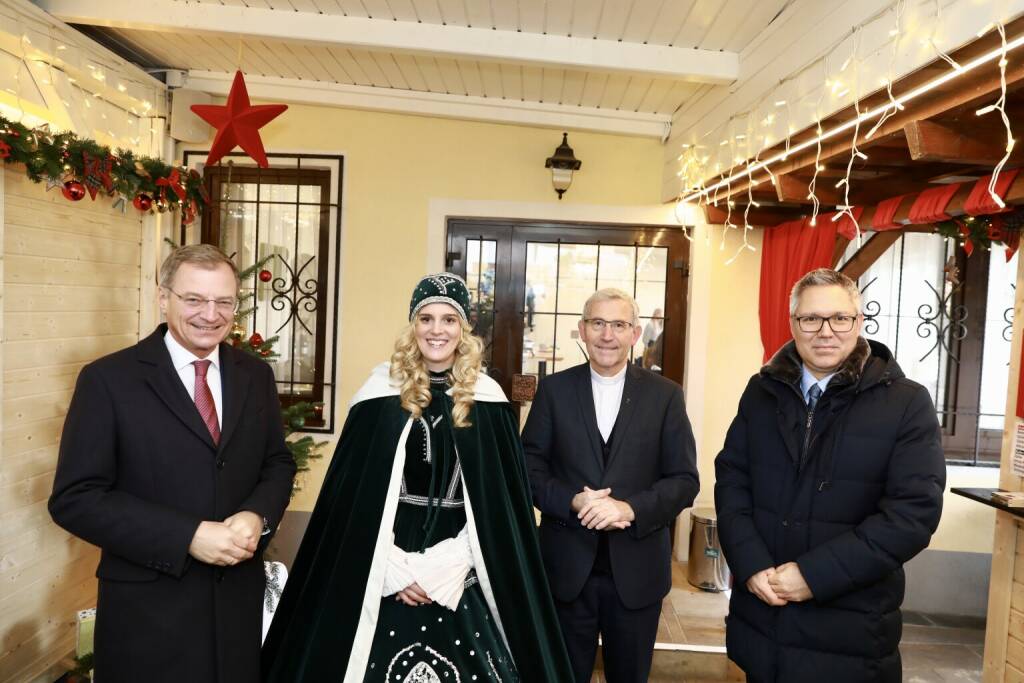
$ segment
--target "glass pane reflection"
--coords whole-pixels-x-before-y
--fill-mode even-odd
[[[497,242],[493,240],[468,239],[466,243],[466,267],[467,281],[472,303],[472,310],[468,312],[474,333],[482,339],[484,344],[483,364],[487,367],[491,365],[494,330],[494,288],[496,269],[496,250]]]

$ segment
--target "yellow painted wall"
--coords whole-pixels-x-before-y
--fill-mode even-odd
[[[342,257],[338,422],[343,421],[349,400],[374,365],[388,358],[395,334],[404,322],[412,286],[425,273],[428,205],[431,199],[493,200],[558,203],[543,162],[561,141],[560,131],[554,130],[292,104],[287,113],[263,129],[262,136],[267,151],[344,154],[345,160]],[[568,140],[583,165],[561,204],[649,205],[658,203],[662,147],[657,140],[611,135],[571,132]],[[292,505],[293,509],[311,510],[325,470],[325,461],[318,462]]]

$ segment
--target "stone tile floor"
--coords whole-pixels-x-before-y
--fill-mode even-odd
[[[903,683],[980,683],[985,623],[981,618],[955,617],[905,612],[903,635],[900,648],[903,661]],[[727,613],[728,599],[725,593],[708,593],[692,587],[686,582],[686,565],[676,562],[673,567],[673,588],[664,601],[657,639],[659,643],[725,646],[724,618]],[[720,655],[657,651],[650,682],[673,681],[691,683],[718,681],[742,681],[744,676]],[[598,670],[591,683],[607,683]]]

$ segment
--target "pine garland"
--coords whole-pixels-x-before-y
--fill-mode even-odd
[[[966,216],[936,223],[936,231],[944,237],[955,239],[959,245],[963,246],[969,257],[975,248],[989,250],[996,246],[1001,246],[1007,249],[1007,260],[1019,246],[1021,231],[1024,227],[1024,208],[1015,208],[1009,212],[979,216]]]
[[[209,204],[202,178],[196,171],[169,165],[156,158],[135,156],[130,150],[119,149],[115,152],[91,139],[81,138],[70,132],[52,133],[47,125],[33,129],[0,115],[0,161],[24,164],[27,177],[35,183],[46,181],[53,185],[74,182],[81,182],[93,197],[99,193],[131,202],[141,194],[151,198],[154,209],[163,211],[181,208],[186,222],[191,222]]]

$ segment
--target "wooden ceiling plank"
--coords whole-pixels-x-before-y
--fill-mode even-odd
[[[88,4],[76,0],[37,0],[40,8],[65,21],[93,26],[135,28],[151,31],[208,32],[268,41],[291,41],[340,44],[372,52],[407,51],[417,53],[594,71],[619,71],[647,76],[699,82],[729,83],[739,76],[739,54],[730,52],[687,49],[617,40],[599,41],[585,37],[569,36],[575,2],[563,1],[546,4],[545,34],[491,30],[489,0],[438,0],[446,26],[370,18],[369,14],[385,12],[386,0],[374,5],[345,3],[346,16],[161,0],[149,0],[145,3],[123,3],[118,0],[93,0]]]
[[[454,59],[447,59],[443,57],[439,57],[433,60],[445,86],[443,92],[447,92],[457,95],[465,95],[469,94],[466,90],[466,84],[462,82],[462,76],[459,72],[459,67]]]
[[[502,79],[500,65],[494,62],[479,61],[477,64],[482,80],[484,91],[484,96],[499,99],[504,98],[503,84]]]
[[[412,22],[422,21],[412,0],[387,0],[388,7],[392,15],[397,21]]]
[[[481,97],[485,96],[485,91],[483,82],[478,63],[473,61],[463,60],[454,60],[459,70],[460,76],[466,90],[466,95]]]
[[[746,12],[737,29],[724,45],[724,49],[729,50],[742,51],[758,36],[767,30],[772,21],[788,4],[789,0],[759,0],[751,5],[746,5]]]
[[[350,78],[352,83],[362,86],[372,86],[373,82],[354,58],[348,49],[332,46],[326,46],[326,50],[337,63],[340,69]]]
[[[543,69],[535,66],[525,66],[522,68],[523,86],[523,96],[526,101],[539,102],[542,100],[542,91]]]
[[[502,94],[506,99],[523,100],[523,78],[521,69],[518,65],[504,64],[500,64],[500,70],[502,85]]]
[[[809,197],[809,186],[805,180],[791,174],[777,174],[775,186],[778,201],[783,202],[809,205],[814,204]],[[835,205],[840,203],[840,192],[830,183],[816,183],[815,194],[821,203],[827,205]]]
[[[616,110],[620,109],[623,99],[633,77],[622,74],[611,74],[606,82],[603,94],[599,106],[604,109],[609,109]]]
[[[476,28],[493,29],[495,26],[491,13],[490,4],[490,0],[464,0],[467,18],[467,26]]]
[[[541,91],[542,95],[541,102],[550,103],[560,103],[562,94],[562,86],[565,76],[565,70],[561,69],[557,69],[543,68],[542,73]]]
[[[504,0],[497,2],[492,2],[490,8],[493,26],[498,30],[515,31],[519,30],[519,10],[516,2]]]
[[[656,113],[660,104],[672,88],[675,83],[664,79],[653,79],[651,86],[638,106],[638,111]]]
[[[391,55],[409,88],[416,91],[445,92],[441,83],[441,89],[436,89],[427,82],[418,64],[418,60],[413,55],[402,53],[394,53]]]
[[[568,36],[578,37],[591,39],[596,35],[604,3],[582,1],[576,0],[573,4]]]
[[[659,17],[659,13],[663,2],[659,0],[632,0],[632,5],[629,15],[622,32],[621,40],[634,43],[643,43],[647,41]]]
[[[529,33],[543,33],[545,20],[546,0],[519,0],[516,4],[518,12],[518,30]],[[507,3],[512,5],[512,0]]]
[[[443,20],[437,0],[411,0],[414,7],[415,15],[419,21],[435,25],[443,24]]]
[[[320,66],[327,75],[324,81],[350,84],[356,83],[331,52],[324,46],[305,45],[305,49]]]
[[[630,13],[631,3],[626,1],[607,0],[603,3],[601,16],[597,28],[595,37],[602,40],[620,40],[622,36]]]
[[[586,72],[574,70],[566,70],[564,78],[561,99],[562,104],[577,106],[581,104],[582,95],[587,76]]]
[[[587,74],[580,102],[583,106],[592,107],[599,107],[601,103],[609,77],[608,74],[592,73]]]
[[[761,207],[751,209],[747,215],[747,219],[750,225],[760,227],[771,227],[787,221],[799,219],[805,216],[808,212],[803,209],[790,209],[783,207]],[[703,206],[706,223],[713,225],[724,225],[729,214],[726,208],[709,204]],[[743,225],[745,207],[738,205],[732,208],[730,219],[734,225]]]
[[[742,0],[729,0],[719,3],[718,10],[711,22],[705,34],[697,45],[703,49],[723,50],[747,19],[750,8],[748,3]]]
[[[433,57],[415,56],[418,71],[423,75],[423,79],[427,92],[444,92],[445,88],[444,81],[440,68],[437,64]]]
[[[406,80],[396,61],[394,53],[370,52],[369,54],[378,65],[385,76],[390,87],[402,89],[412,89],[410,85]]]
[[[363,17],[367,17],[368,13],[360,0],[335,0],[345,16]]]
[[[648,43],[658,45],[671,45],[689,15],[695,0],[675,0],[663,3],[659,14],[647,38]]]
[[[348,50],[349,53],[365,75],[369,80],[371,85],[381,87],[392,87],[381,67],[369,52],[364,50]]]

